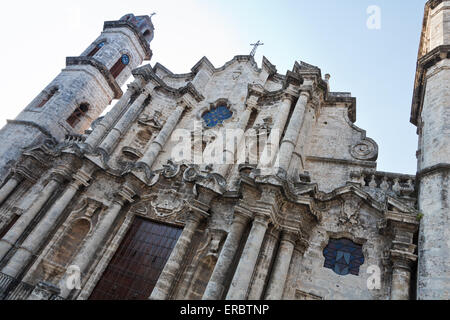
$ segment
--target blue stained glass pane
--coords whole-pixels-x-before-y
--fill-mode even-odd
[[[348,239],[330,239],[328,245],[324,248],[323,253],[325,258],[324,267],[331,269],[337,274],[342,275],[352,274],[355,275],[359,275],[359,270],[360,266],[364,263],[364,258],[362,250],[362,246],[355,243]]]
[[[122,56],[121,60],[124,65],[128,65],[130,61],[129,58],[129,56],[125,54],[123,55]]]
[[[204,119],[206,127],[213,127],[232,117],[232,112],[225,106],[219,106],[215,108],[204,114],[202,117]]]
[[[98,44],[97,45],[98,48],[102,48],[105,44],[105,42],[101,42]]]

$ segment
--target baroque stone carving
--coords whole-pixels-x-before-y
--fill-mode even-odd
[[[350,151],[351,156],[356,159],[359,160],[371,160],[373,161],[377,159],[378,153],[378,148],[375,142],[369,138],[366,138],[351,146]]]
[[[361,200],[354,197],[347,197],[349,198],[345,198],[342,204],[341,213],[339,217],[339,223],[344,224],[348,224],[353,226],[359,224],[359,213],[362,202]]]
[[[158,194],[155,200],[151,201],[152,207],[158,217],[166,217],[178,214],[184,207],[184,200],[181,195],[176,191],[172,189],[168,189],[164,190],[161,190]]]

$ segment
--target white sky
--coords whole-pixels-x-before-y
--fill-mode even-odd
[[[408,173],[415,173],[416,165],[415,153],[417,137],[414,128],[409,122],[409,112],[423,5],[424,0],[409,0],[409,9],[403,11],[401,1],[373,0],[342,1],[333,0],[314,2],[303,0],[253,1],[161,0],[145,1],[141,0],[61,1],[46,0],[34,1],[15,0],[2,3],[2,17],[0,23],[2,74],[0,81],[1,102],[0,125],[4,125],[7,119],[12,119],[64,68],[66,56],[78,56],[102,31],[104,21],[117,20],[128,12],[140,15],[158,12],[152,19],[155,26],[155,37],[151,44],[153,52],[152,65],[158,61],[175,73],[187,73],[201,57],[206,56],[217,68],[237,54],[247,54],[251,51],[250,43],[261,40],[266,44],[259,48],[255,58],[259,66],[263,54],[283,73],[292,68],[295,60],[302,60],[320,67],[323,74],[331,72],[331,87],[333,91],[348,91],[357,97],[357,125],[368,131],[367,135],[375,140],[380,148],[378,170]],[[366,14],[365,10],[371,3],[380,4],[384,16],[382,33],[369,32],[365,28]],[[392,32],[389,28],[396,28],[399,41],[404,40],[408,47],[391,38]],[[365,42],[369,37],[373,37],[374,48],[368,48]],[[399,46],[388,51],[383,44],[388,42],[392,46]],[[394,84],[401,84],[397,91],[390,91]],[[382,65],[392,57],[394,65]],[[334,43],[333,40],[344,42],[346,46]],[[393,66],[404,69],[396,73]],[[383,57],[383,61],[373,61],[377,57]],[[392,83],[386,79],[395,79]]]

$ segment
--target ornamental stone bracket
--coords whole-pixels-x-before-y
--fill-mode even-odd
[[[60,292],[60,289],[56,286],[50,283],[45,282],[41,281],[35,287],[27,299],[28,300],[50,300],[53,296],[57,296]]]

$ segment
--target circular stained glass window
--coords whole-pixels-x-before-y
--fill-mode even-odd
[[[121,60],[124,65],[128,65],[130,61],[130,59],[128,55],[124,54],[123,56],[122,54]]]

